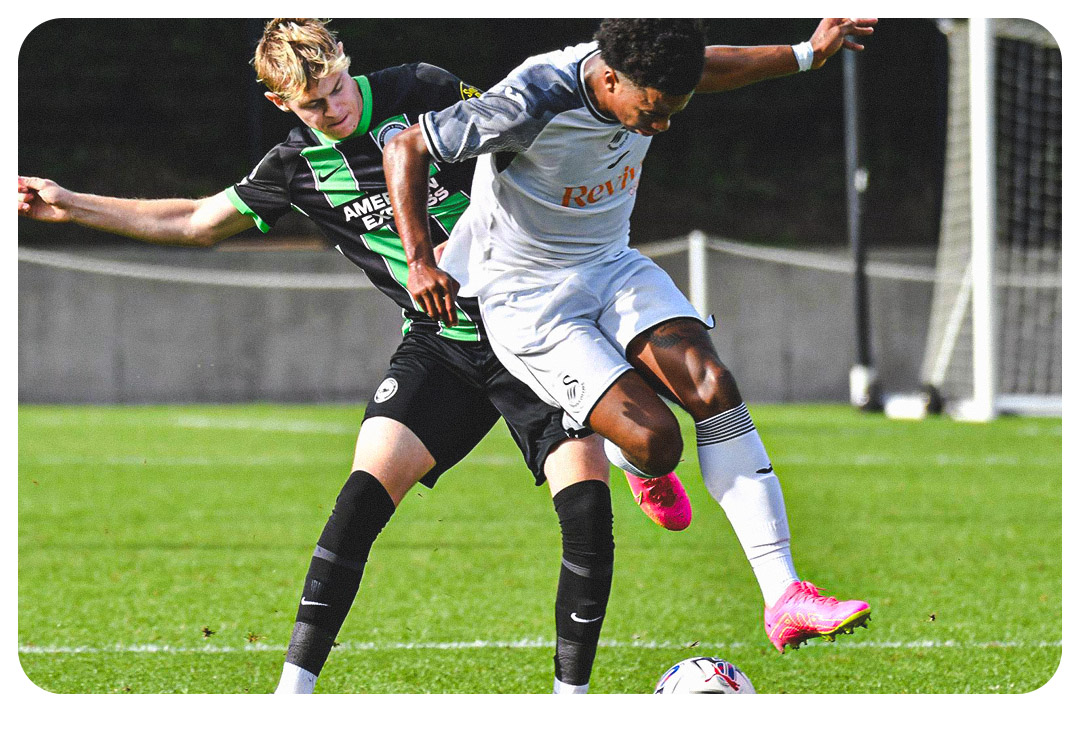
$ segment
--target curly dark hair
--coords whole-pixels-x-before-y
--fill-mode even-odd
[[[601,56],[610,67],[627,76],[638,86],[652,88],[667,94],[682,95],[691,93],[700,81],[704,67],[705,30],[701,21],[690,19],[604,19],[594,37],[598,43]]]

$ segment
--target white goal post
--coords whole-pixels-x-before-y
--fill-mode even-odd
[[[949,41],[949,114],[941,230],[930,327],[921,375],[928,404],[941,405],[956,418],[985,422],[1001,413],[1061,414],[1062,374],[1061,204],[1062,134],[1061,56],[1055,40],[1044,28],[1027,20],[973,19],[941,22]]]

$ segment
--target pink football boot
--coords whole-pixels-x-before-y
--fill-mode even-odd
[[[856,626],[867,627],[871,611],[869,603],[857,600],[843,601],[820,595],[818,589],[811,582],[797,582],[791,583],[776,603],[764,609],[764,625],[769,640],[782,654],[789,645],[796,649],[811,638],[820,637],[833,642],[838,634],[851,634]]]
[[[626,472],[626,477],[635,500],[648,517],[659,525],[669,530],[678,531],[685,529],[691,523],[692,513],[691,505],[683,485],[674,472],[661,477],[644,479]]]

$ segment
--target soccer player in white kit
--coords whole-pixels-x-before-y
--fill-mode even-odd
[[[775,472],[731,374],[715,354],[705,324],[664,271],[629,245],[629,221],[651,136],[666,130],[695,92],[715,92],[818,67],[841,48],[863,49],[852,37],[871,35],[876,19],[823,19],[809,41],[794,46],[706,47],[701,23],[683,19],[611,19],[603,21],[593,41],[528,59],[483,95],[426,115],[384,148],[384,166],[397,224],[409,262],[408,290],[428,314],[452,321],[454,295],[477,295],[494,351],[509,370],[549,403],[563,408],[570,421],[603,435],[612,463],[639,477],[659,477],[675,469],[683,450],[678,421],[660,396],[672,398],[695,419],[699,460],[705,485],[726,513],[753,568],[765,602],[765,630],[779,652],[815,637],[833,638],[869,620],[869,604],[822,596],[813,584],[799,580],[792,559],[784,498]],[[471,201],[436,268],[428,229],[426,177],[430,161],[455,162],[478,156]]]

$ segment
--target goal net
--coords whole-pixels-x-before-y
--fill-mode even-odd
[[[1028,20],[950,21],[941,24],[948,38],[950,63],[947,147],[942,216],[931,318],[921,374],[929,402],[962,419],[987,420],[999,413],[1060,414],[1062,389],[1062,62],[1057,43],[1048,31]]]

